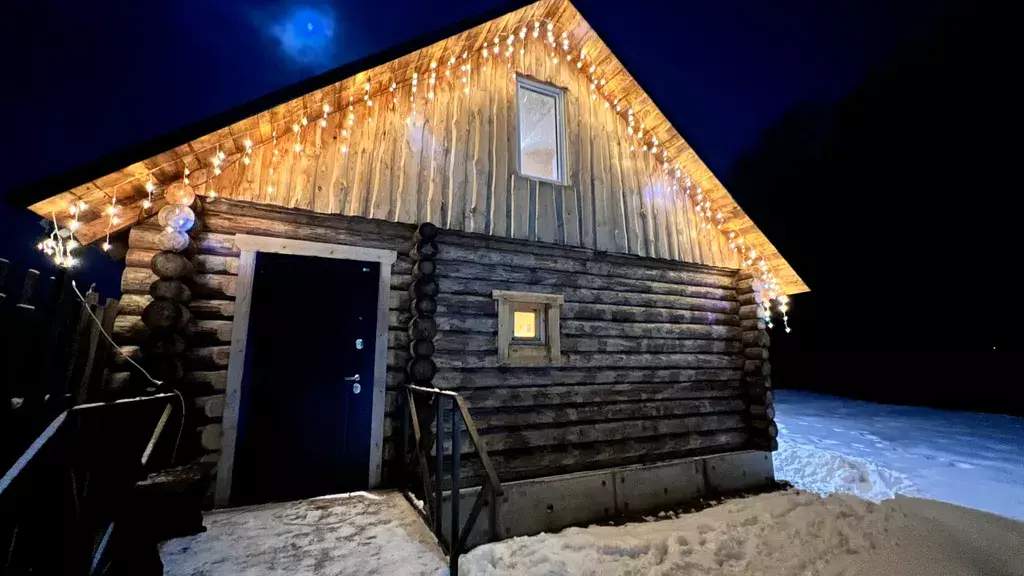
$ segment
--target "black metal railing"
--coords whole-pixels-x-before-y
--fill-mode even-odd
[[[175,394],[163,394],[100,404],[82,404],[60,413],[0,480],[0,575],[43,574],[162,574],[156,540],[147,536],[152,522],[134,499],[134,486],[147,472],[171,462],[180,431],[180,397]]]
[[[503,489],[479,435],[464,399],[455,392],[424,388],[413,385],[406,385],[403,444],[403,461],[406,473],[405,481],[411,481],[413,468],[419,469],[424,507],[420,511],[440,543],[448,551],[451,576],[458,576],[458,561],[478,518],[484,507],[490,504],[490,532],[492,536],[497,533],[497,518],[498,500],[503,494]],[[464,525],[460,528],[460,506],[463,427],[486,473],[481,487]],[[450,530],[445,535],[442,504],[446,470],[450,481]],[[446,404],[450,404],[450,433],[446,433]],[[433,475],[427,460],[433,444]],[[408,445],[410,427],[414,443],[411,454]],[[418,411],[417,396],[424,399]],[[449,446],[446,454],[445,443]]]

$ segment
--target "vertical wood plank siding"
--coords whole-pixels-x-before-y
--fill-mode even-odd
[[[438,283],[437,387],[456,390],[467,398],[482,437],[503,479],[525,478],[696,454],[724,452],[749,445],[750,437],[741,382],[744,363],[735,271],[487,236],[448,231],[439,237]],[[394,411],[396,390],[403,380],[409,340],[407,330],[412,262],[406,254],[414,225],[220,201],[208,205],[203,219],[208,229],[197,238],[200,251],[193,309],[198,319],[196,349],[187,366],[187,381],[199,391],[205,416],[199,432],[211,459],[217,459],[238,259],[232,235],[242,233],[396,250],[400,255],[393,268],[390,301],[387,405],[385,412],[385,463],[393,461],[398,418]],[[498,366],[496,345],[497,315],[491,293],[495,289],[563,294],[565,301],[562,318],[562,366],[555,368],[507,368]],[[146,267],[160,229],[146,225],[133,228],[116,338],[123,343],[138,342],[145,334],[138,317],[149,298],[146,292],[153,275]],[[464,474],[471,483],[480,477],[480,464],[465,440]]]
[[[430,220],[443,228],[513,238],[733,268],[741,264],[718,229],[701,229],[701,220],[681,191],[674,191],[657,158],[634,145],[624,120],[599,99],[590,99],[591,84],[583,71],[562,57],[556,65],[535,49],[522,56],[516,52],[509,63],[502,57],[475,62],[468,94],[461,90],[462,82],[437,81],[434,99],[426,100],[427,78],[420,78],[413,111],[411,85],[401,85],[391,94],[378,97],[369,117],[360,114],[350,126],[344,113],[333,115],[325,128],[313,121],[301,132],[302,150],[295,152],[296,134],[291,131],[278,137],[279,156],[274,161],[271,150],[260,149],[253,162],[233,164],[214,180],[214,188],[225,198],[413,224]],[[564,89],[567,181],[562,185],[545,184],[518,174],[517,98],[513,71]]]

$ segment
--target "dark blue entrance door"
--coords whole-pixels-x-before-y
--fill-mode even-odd
[[[265,253],[257,254],[250,312],[231,501],[236,504],[278,501],[366,489],[368,485],[373,371],[380,264],[376,263]]]

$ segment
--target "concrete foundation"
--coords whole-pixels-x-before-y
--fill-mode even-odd
[[[491,508],[495,503],[489,502],[476,521],[468,542],[469,548],[491,541],[560,530],[569,526],[590,524],[623,516],[657,512],[709,495],[724,495],[762,488],[775,481],[771,453],[756,451],[743,451],[711,456],[687,458],[651,464],[630,466],[504,483],[504,496],[498,499],[496,513],[496,535],[491,532]],[[481,488],[476,487],[460,490],[460,531]],[[446,535],[450,532],[451,495],[449,491],[443,495],[443,524]]]

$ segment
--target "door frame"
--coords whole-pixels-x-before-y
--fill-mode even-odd
[[[236,287],[236,302],[232,333],[222,426],[222,449],[218,466],[215,491],[215,507],[224,507],[229,505],[233,473],[239,415],[253,283],[257,253],[263,252],[379,263],[380,267],[373,381],[368,482],[370,489],[378,486],[381,480],[388,335],[388,320],[391,268],[397,257],[397,251],[243,234],[237,234],[233,240],[240,251],[240,264]]]

